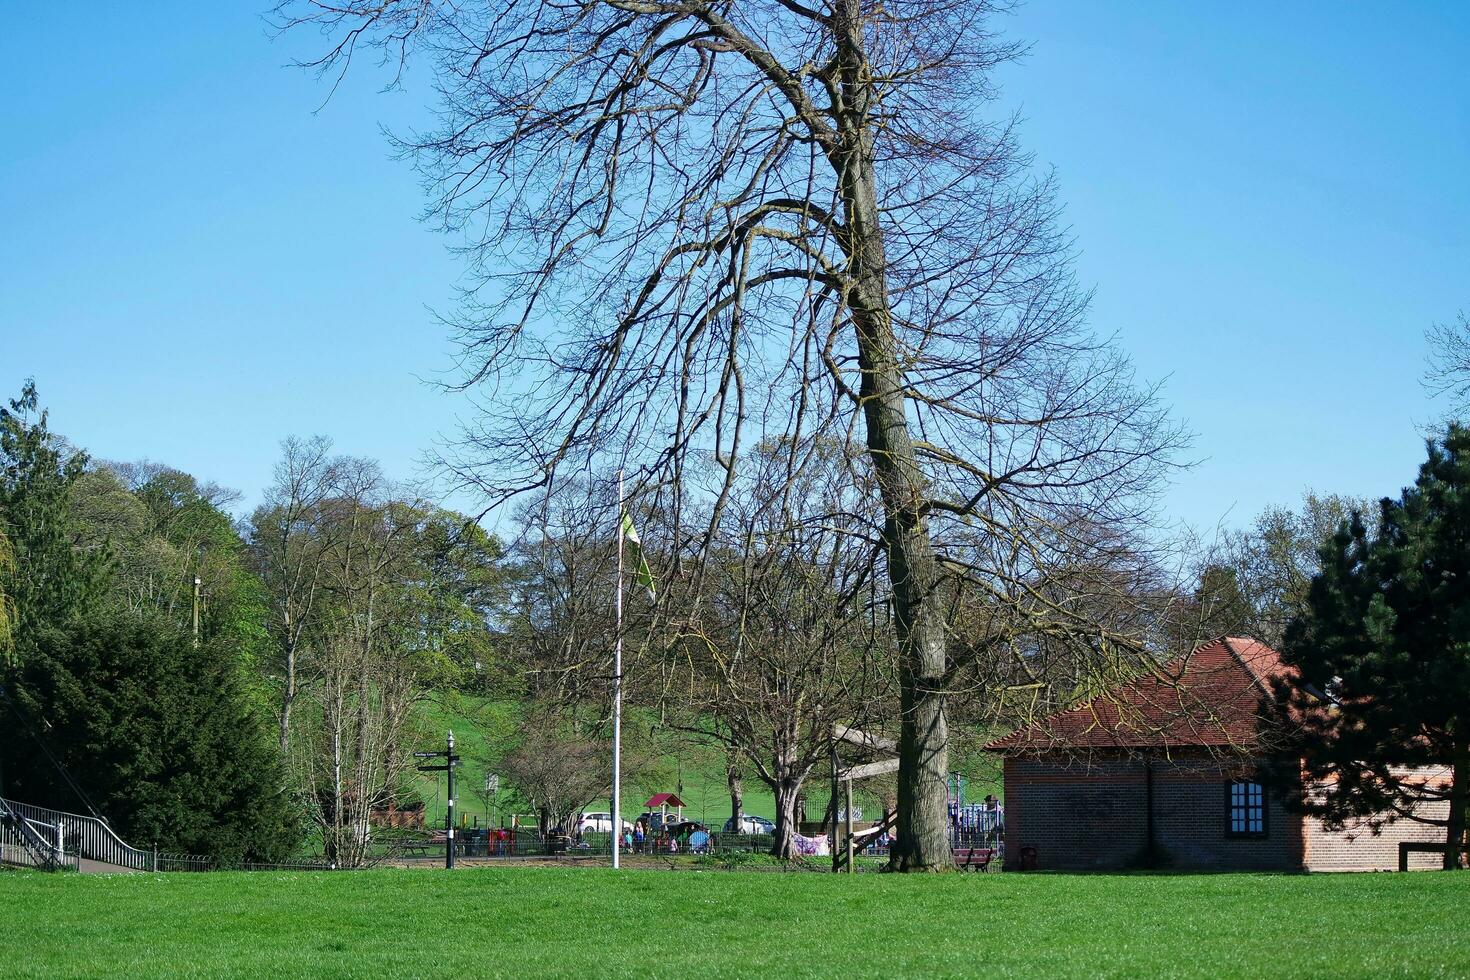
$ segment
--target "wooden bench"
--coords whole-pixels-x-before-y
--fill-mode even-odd
[[[994,848],[955,848],[953,852],[954,864],[961,870],[968,870],[987,871],[994,856]]]
[[[1403,841],[1398,844],[1399,854],[1399,871],[1408,872],[1409,856],[1410,852],[1425,853],[1430,853],[1442,855],[1446,849],[1446,845],[1441,842],[1427,842]],[[1458,847],[1467,854],[1470,854],[1470,844],[1463,844]]]

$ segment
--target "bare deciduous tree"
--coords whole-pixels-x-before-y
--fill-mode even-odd
[[[611,761],[609,752],[599,743],[573,736],[559,736],[545,728],[543,718],[540,723],[526,729],[521,743],[502,758],[502,771],[524,798],[537,808],[540,831],[544,834],[558,828],[570,828],[574,815],[610,790]]]
[[[1461,312],[1454,323],[1438,323],[1426,333],[1430,351],[1430,363],[1423,382],[1426,389],[1432,396],[1445,397],[1449,400],[1449,411],[1452,416],[1461,417],[1470,412],[1470,315]]]
[[[368,856],[370,814],[393,798],[409,763],[407,740],[413,721],[413,710],[430,684],[450,679],[454,668],[437,633],[440,625],[423,597],[430,573],[423,540],[436,511],[422,501],[406,495],[385,480],[376,462],[342,457],[334,462],[331,494],[322,501],[315,522],[320,552],[319,590],[308,632],[311,657],[302,666],[313,711],[298,727],[297,738],[305,742],[292,753],[312,803],[328,857],[342,866],[360,866]]]
[[[851,479],[852,467],[836,446],[805,447],[802,461],[793,461],[790,446],[768,445],[758,449],[756,466],[731,494],[716,542],[705,565],[702,601],[689,603],[687,616],[672,618],[676,710],[680,728],[731,749],[730,786],[736,796],[740,760],[772,790],[777,808],[772,854],[792,858],[798,799],[813,768],[828,760],[835,728],[866,724],[874,709],[883,704],[889,681],[891,626],[873,603],[875,532],[847,516],[862,509]]]
[[[700,543],[710,544],[747,448],[765,439],[861,434],[878,499],[899,661],[901,756],[898,869],[948,866],[946,677],[950,642],[943,613],[945,550],[952,528],[992,536],[1000,549],[1015,548],[1080,516],[1097,525],[1137,520],[1179,435],[1116,349],[1084,328],[1087,293],[1075,285],[1051,177],[1034,174],[1009,121],[980,118],[995,96],[989,73],[1022,49],[996,36],[989,18],[1004,5],[984,0],[763,0],[738,3],[701,0],[286,0],[277,11],[283,27],[314,23],[332,38],[316,66],[338,73],[366,46],[384,53],[396,78],[416,52],[427,57],[439,95],[441,128],[400,142],[426,175],[433,213],[462,240],[478,282],[467,291],[463,324],[465,386],[484,394],[484,412],[446,463],[494,504],[551,482],[561,469],[611,457],[630,465],[637,487],[667,497],[676,529],[690,460],[713,459],[719,470]]]
[[[297,668],[320,593],[327,543],[322,524],[324,502],[334,493],[338,461],[330,455],[331,441],[319,436],[307,441],[292,437],[282,442],[282,460],[275,465],[274,480],[263,504],[250,518],[249,539],[257,571],[271,596],[272,631],[283,662],[278,720],[280,748],[284,755],[290,751],[292,713],[300,690]]]

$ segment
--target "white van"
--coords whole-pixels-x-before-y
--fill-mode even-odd
[[[589,812],[582,815],[578,830],[582,833],[611,833],[613,824],[611,812]],[[626,820],[622,820],[623,830],[632,831],[632,824]]]

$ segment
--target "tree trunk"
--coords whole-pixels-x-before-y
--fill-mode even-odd
[[[835,153],[844,209],[850,286],[847,298],[856,330],[867,447],[877,479],[885,513],[884,540],[892,587],[899,654],[900,718],[897,843],[890,859],[894,870],[938,870],[953,864],[948,839],[945,775],[949,764],[943,676],[946,665],[946,641],[937,598],[938,566],[926,519],[926,482],[918,462],[907,419],[904,381],[886,288],[886,263],[874,168],[873,120],[869,115],[871,91],[863,44],[863,20],[858,0],[845,0],[834,18],[843,101],[839,122],[841,144]]]
[[[777,779],[773,787],[776,805],[776,814],[773,845],[770,854],[784,860],[789,860],[795,857],[793,835],[796,831],[798,821],[797,804],[801,783],[792,777],[784,776]]]
[[[296,669],[296,645],[288,640],[286,654],[286,674],[279,721],[279,734],[280,750],[284,759],[289,756],[289,742],[290,724],[292,709],[297,692]],[[289,636],[290,621],[288,616],[287,621],[287,631]]]
[[[1445,850],[1442,869],[1449,870],[1459,869],[1464,865],[1467,822],[1470,822],[1470,770],[1470,745],[1463,745],[1458,748],[1453,765]]]
[[[743,782],[741,772],[737,763],[733,757],[727,761],[727,783],[731,805],[730,828],[731,832],[737,834],[743,833]]]

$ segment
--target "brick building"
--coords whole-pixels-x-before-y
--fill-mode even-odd
[[[1399,840],[1443,841],[1443,829],[1407,820],[1388,825],[1379,836],[1362,826],[1331,832],[1317,819],[1286,812],[1279,794],[1256,774],[1262,734],[1261,707],[1273,680],[1287,672],[1277,652],[1252,639],[1225,638],[1206,644],[1153,674],[999,739],[986,747],[1003,755],[1007,866],[1018,867],[1025,861],[1046,870],[1096,870],[1143,866],[1207,870],[1368,870],[1397,868]],[[1439,867],[1439,854],[1414,854],[1410,867]]]

